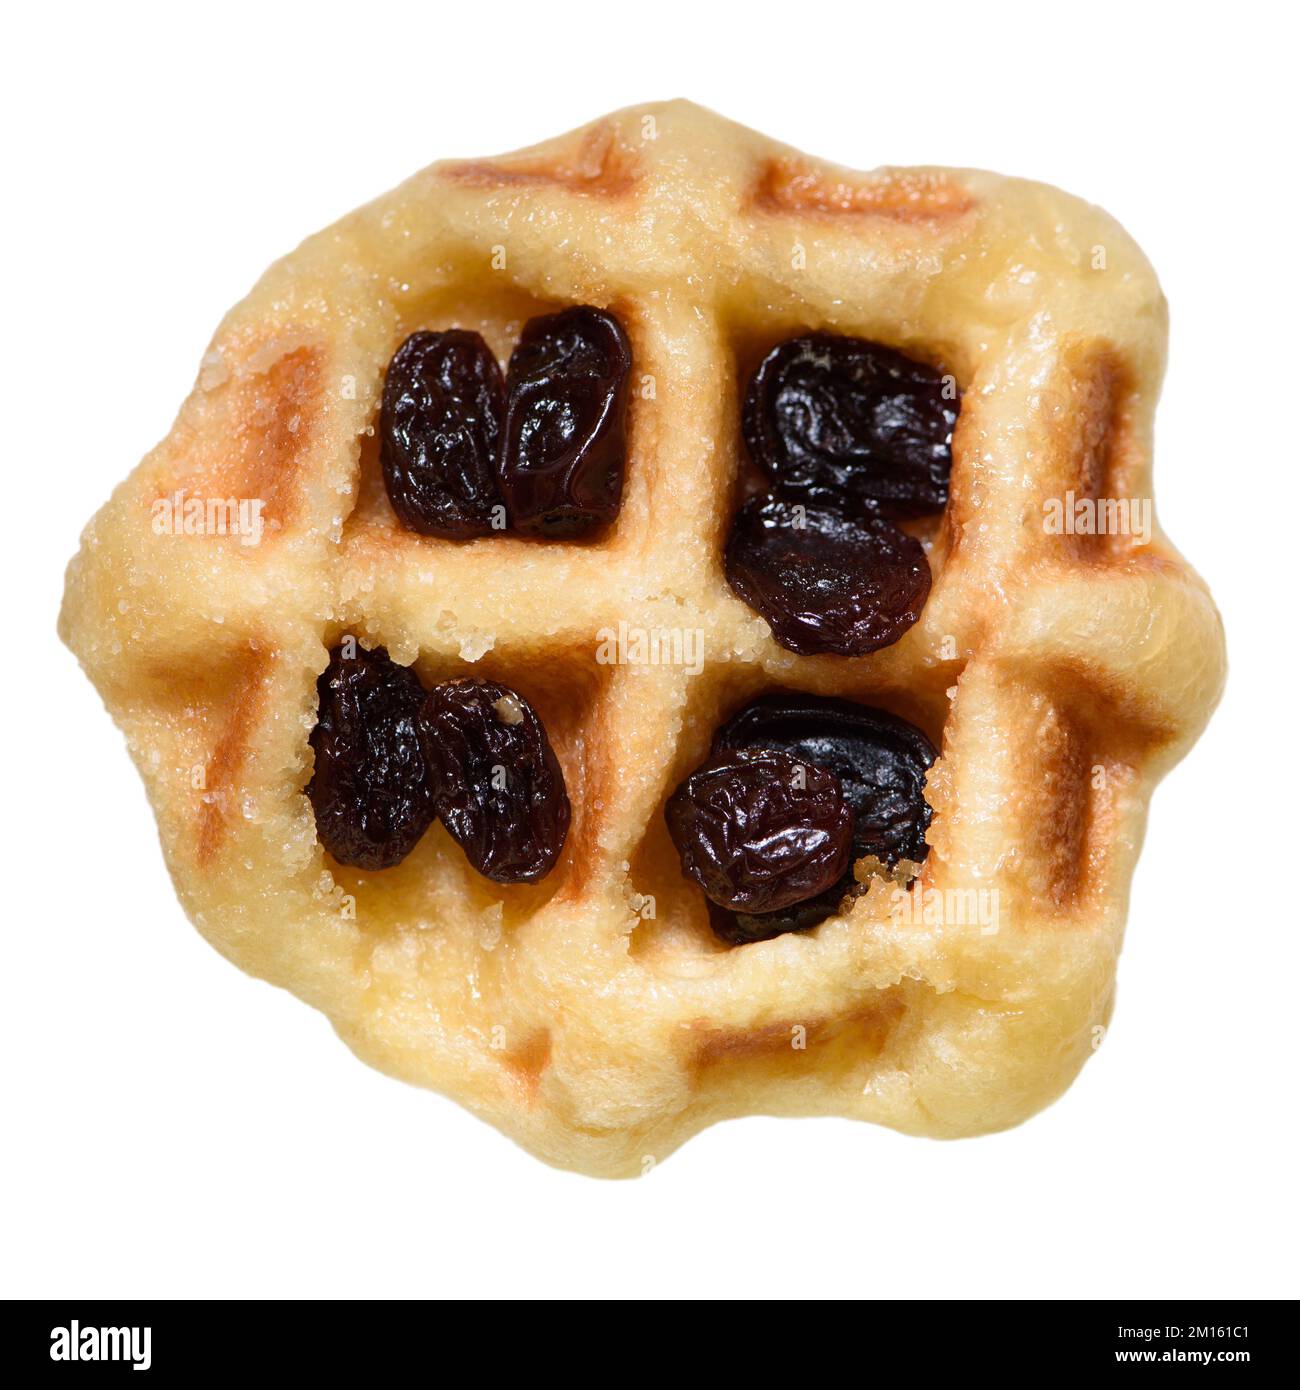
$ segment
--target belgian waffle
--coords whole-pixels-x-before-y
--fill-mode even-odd
[[[1195,741],[1225,676],[1221,623],[1206,589],[1165,538],[1046,525],[1051,507],[1150,500],[1152,420],[1165,359],[1166,306],[1148,262],[1120,227],[1100,210],[1042,185],[971,171],[891,168],[864,175],[820,163],[684,102],[632,108],[516,156],[435,165],[311,239],[271,269],[219,327],[174,427],[92,521],[69,571],[60,629],[123,729],[155,808],[166,859],[186,912],[223,955],[321,1009],[355,1053],[388,1073],[451,1095],[551,1163],[608,1176],[639,1174],[710,1122],[748,1113],[857,1116],[925,1136],[968,1136],[1018,1123],[1062,1092],[1102,1036],[1109,1014],[1129,884],[1153,784]],[[816,330],[858,335],[944,367],[962,388],[947,510],[918,525],[934,581],[920,620],[895,644],[865,657],[794,656],[724,582],[722,547],[746,472],[738,420],[745,380],[775,342]],[[541,542],[507,534],[457,543],[400,527],[382,488],[375,431],[386,363],[409,332],[458,326],[480,331],[503,362],[526,319],[577,303],[610,309],[634,349],[625,493],[619,518],[595,539]],[[710,932],[705,900],[683,877],[662,818],[665,801],[737,706],[774,687],[851,698],[909,718],[942,750],[927,782],[930,853],[909,888],[858,868],[871,889],[813,931],[730,948]],[[560,864],[542,883],[499,886],[475,874],[440,824],[396,867],[369,873],[332,862],[319,845],[307,796],[319,674],[344,633],[416,667],[426,683],[472,674],[509,684],[538,709],[563,767],[574,817]],[[254,534],[228,513],[226,530],[204,499],[245,499]],[[958,903],[997,903],[965,921]]]

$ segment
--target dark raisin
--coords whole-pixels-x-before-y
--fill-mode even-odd
[[[923,732],[908,722],[884,711],[849,701],[790,692],[773,692],[746,706],[716,732],[713,747],[716,754],[736,749],[773,748],[782,750],[838,777],[846,801],[855,814],[853,858],[874,855],[889,867],[904,858],[921,863],[929,852],[925,837],[933,813],[923,794],[926,776],[938,753]]]
[[[859,896],[865,889],[864,885],[856,884],[851,871],[823,893],[781,910],[764,913],[750,913],[725,909],[710,901],[708,905],[711,929],[723,942],[736,945],[771,939],[779,935],[810,930],[842,910],[845,898]]]
[[[680,855],[683,870],[718,906],[750,913],[776,912],[821,894],[840,880],[849,864],[853,819],[835,776],[779,750],[730,751],[711,758],[692,773],[669,798],[665,811],[669,832]]]
[[[631,349],[620,323],[608,313],[584,305],[528,321],[508,364],[505,443],[500,462],[500,484],[512,524],[521,531],[556,536],[573,536],[615,519],[621,504],[626,447],[624,425]]]
[[[464,680],[437,686],[430,693],[419,715],[419,732],[428,763],[436,811],[477,872],[499,883],[536,882],[555,866],[570,824],[570,807],[562,771],[540,720],[526,699],[501,684],[484,680]]]
[[[726,577],[732,589],[770,624],[776,642],[797,654],[863,655],[896,642],[919,618],[930,589],[930,570],[921,544],[889,522],[873,516],[848,517],[826,509],[761,495],[745,503],[735,515],[725,554]]]
[[[861,339],[815,333],[784,342],[767,355],[750,382],[743,410],[742,431],[751,456],[785,497],[852,513],[866,507],[890,518],[909,518],[938,512],[946,505],[951,464],[951,441],[960,403],[950,378],[895,351]]]
[[[348,640],[356,655],[345,658],[342,644],[331,652],[329,665],[318,679],[318,721],[309,739],[315,754],[315,768],[307,790],[315,815],[320,842],[338,862],[366,869],[382,869],[400,862],[412,850],[434,818],[427,771],[415,724],[426,693],[415,671],[392,662],[383,647],[368,651]]]
[[[381,412],[381,460],[386,489],[396,514],[406,527],[422,534],[464,538],[503,529],[505,511],[498,487],[496,469],[504,411],[505,389],[501,371],[490,349],[478,333],[461,330],[412,333],[394,355],[387,370]]]

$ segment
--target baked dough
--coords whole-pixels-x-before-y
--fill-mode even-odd
[[[384,1072],[453,1096],[550,1163],[607,1176],[637,1175],[711,1122],[748,1113],[854,1116],[932,1137],[976,1135],[1018,1123],[1061,1093],[1099,1041],[1109,1016],[1128,891],[1152,787],[1200,733],[1225,679],[1221,622],[1204,586],[1161,533],[1088,535],[1089,504],[1150,503],[1152,420],[1165,360],[1166,307],[1151,268],[1122,228],[1098,209],[1043,185],[971,171],[897,168],[862,174],[822,164],[683,101],[632,108],[512,157],[434,165],[279,260],[219,327],[175,425],[92,521],[69,571],[60,628],[124,732],[156,811],[164,853],[185,911],[224,956],[323,1010],[355,1053]],[[793,656],[726,586],[721,556],[742,460],[738,402],[752,368],[775,342],[814,329],[857,335],[944,365],[962,387],[948,509],[921,526],[935,582],[921,619],[894,645],[863,658]],[[480,331],[503,362],[526,319],[573,303],[612,309],[628,331],[634,352],[626,489],[620,518],[594,542],[538,542],[505,534],[458,543],[400,529],[380,481],[375,431],[386,362],[410,331],[460,326]],[[931,853],[908,893],[887,877],[815,931],[729,949],[710,933],[704,899],[683,877],[662,818],[666,796],[705,755],[714,729],[747,699],[779,686],[856,699],[910,718],[943,750],[928,779]],[[416,666],[427,683],[466,674],[498,679],[525,694],[543,718],[564,769],[574,817],[561,863],[541,884],[502,886],[478,877],[439,824],[400,866],[372,873],[335,865],[319,846],[307,797],[318,675],[344,633]]]

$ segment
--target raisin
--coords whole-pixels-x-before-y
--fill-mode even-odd
[[[860,656],[891,644],[918,620],[930,589],[930,570],[921,544],[889,522],[875,516],[852,517],[763,494],[745,503],[735,515],[725,554],[725,575],[734,592],[769,622],[775,641],[799,655],[829,654]]]
[[[524,698],[501,684],[484,680],[464,680],[437,686],[430,693],[420,713],[417,727],[428,763],[436,812],[481,875],[500,883],[536,882],[550,872],[560,855],[570,823],[570,806],[561,769],[538,715]]]
[[[922,795],[926,776],[938,753],[923,732],[910,723],[885,711],[845,700],[788,692],[776,692],[763,696],[740,711],[716,732],[713,745],[715,754],[737,749],[771,748],[782,750],[836,776],[842,785],[844,798],[854,813],[853,857],[874,855],[889,867],[904,858],[921,863],[929,852],[925,837],[933,811]]]
[[[387,370],[381,410],[381,461],[386,490],[397,516],[406,527],[421,534],[463,538],[492,532],[494,518],[503,521],[505,513],[497,483],[496,466],[504,411],[505,389],[501,371],[490,349],[478,333],[462,330],[412,333],[394,355]]]
[[[889,518],[910,518],[942,511],[948,497],[952,435],[960,404],[950,378],[891,349],[857,338],[815,334],[785,341],[768,354],[750,382],[742,414],[742,431],[750,454],[784,497],[851,513],[867,508]]]
[[[408,855],[434,818],[427,769],[415,723],[426,693],[415,671],[392,662],[382,646],[369,651],[356,645],[355,656],[345,657],[341,645],[331,652],[329,665],[318,679],[318,721],[309,739],[315,754],[315,767],[307,792],[315,813],[318,838],[338,862],[372,870],[393,866]]]
[[[708,905],[711,929],[726,944],[737,945],[771,939],[779,935],[810,930],[841,910],[845,897],[861,895],[865,886],[856,883],[850,871],[823,893],[781,910],[764,913],[750,913],[725,909],[710,901]]]
[[[615,519],[621,504],[626,447],[624,426],[631,349],[621,325],[611,314],[584,305],[528,321],[508,364],[505,445],[499,462],[499,481],[512,524],[522,532],[572,537]]]
[[[849,864],[853,819],[836,777],[780,750],[731,750],[710,758],[687,778],[668,800],[664,814],[684,872],[719,906],[750,913],[776,912],[821,894],[840,880]]]

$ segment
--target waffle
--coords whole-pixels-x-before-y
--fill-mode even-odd
[[[1103,1036],[1150,790],[1200,733],[1225,679],[1221,622],[1206,589],[1160,532],[1089,534],[1087,510],[1150,499],[1152,420],[1165,359],[1166,307],[1149,263],[1102,211],[1048,187],[980,172],[889,168],[866,175],[823,164],[684,102],[633,108],[503,159],[439,163],[310,239],[270,270],[219,327],[175,425],[91,522],[69,571],[60,628],[121,727],[148,789],[179,898],[200,932],[231,961],[320,1008],[359,1057],[392,1075],[448,1094],[550,1163],[608,1177],[642,1174],[703,1126],[742,1114],[853,1116],[919,1135],[963,1137],[1015,1125],[1059,1095]],[[811,329],[858,335],[940,366],[961,385],[949,503],[941,517],[908,525],[926,546],[934,584],[920,620],[895,644],[865,657],[794,656],[724,582],[722,545],[747,472],[738,421],[745,381],[773,344]],[[399,527],[383,489],[375,430],[386,363],[409,332],[458,326],[480,331],[503,362],[526,319],[576,303],[611,309],[634,348],[625,494],[619,519],[594,539],[541,542],[505,533],[459,543]],[[666,797],[706,755],[714,729],[749,699],[777,687],[849,698],[907,717],[942,750],[927,782],[930,852],[915,879],[858,864],[868,890],[815,930],[729,948],[710,931],[705,899],[683,876],[662,817]],[[542,883],[499,886],[477,875],[439,823],[399,866],[372,873],[335,864],[319,845],[307,796],[319,672],[345,633],[415,666],[426,683],[468,675],[503,681],[542,716],[565,773],[574,817],[559,865]],[[1069,509],[1064,526],[1047,524],[1056,499]],[[247,503],[221,518],[211,498]]]

